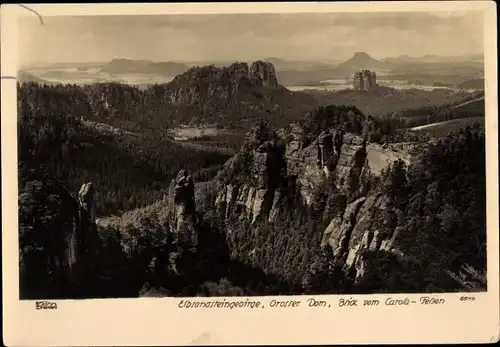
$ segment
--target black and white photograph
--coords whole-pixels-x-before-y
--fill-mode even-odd
[[[342,294],[487,292],[486,207],[485,80],[483,11],[373,12],[51,16],[24,16],[19,22],[17,87],[19,300],[103,299],[151,297],[234,297]]]
[[[500,337],[498,178],[498,111],[496,5],[489,1],[379,1],[369,2],[263,3],[1,4],[2,275],[4,344],[10,346],[74,346],[408,344],[497,342]]]

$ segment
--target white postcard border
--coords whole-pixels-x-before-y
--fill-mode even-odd
[[[377,299],[384,303],[387,298],[421,300],[422,294],[374,295],[321,295],[313,298],[327,301],[331,308],[309,308],[306,300],[312,296],[290,297],[250,297],[266,305],[265,309],[178,309],[179,302],[187,298],[160,298],[81,300],[58,300],[58,310],[36,310],[34,301],[18,301],[19,266],[18,253],[16,82],[11,79],[1,79],[2,130],[2,161],[3,313],[4,343],[9,346],[160,345],[292,344],[451,343],[496,342],[499,338],[499,304],[498,150],[497,50],[496,35],[496,7],[493,1],[450,1],[392,2],[324,3],[143,4],[112,4],[28,5],[42,16],[95,15],[117,15],[205,13],[289,13],[399,11],[484,11],[486,120],[487,178],[487,263],[488,293],[439,294],[434,297],[446,299],[446,305],[389,306],[384,304],[374,307],[338,307],[339,298],[355,298],[361,303],[366,299]],[[15,76],[17,69],[17,21],[20,16],[36,16],[31,12],[13,4],[1,6],[1,64],[2,76]],[[302,300],[301,306],[296,308],[269,308],[271,300]],[[460,301],[462,295],[475,297],[474,302]],[[242,298],[226,298],[230,302]]]

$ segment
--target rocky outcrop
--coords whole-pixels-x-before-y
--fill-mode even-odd
[[[172,81],[149,88],[145,91],[145,103],[156,108],[160,107],[170,123],[176,126],[208,126],[227,127],[249,131],[254,124],[256,119],[268,119],[278,128],[297,120],[306,112],[317,106],[319,102],[314,96],[297,91],[291,91],[279,84],[274,67],[271,63],[264,61],[257,61],[250,64],[243,62],[236,62],[227,66],[219,67],[214,65],[194,67],[175,77]]]
[[[354,277],[359,280],[362,276],[363,270],[359,270],[360,267],[364,269],[360,264],[367,260],[362,255],[367,251],[375,252],[380,251],[392,251],[394,242],[397,236],[398,231],[396,229],[393,234],[385,235],[379,230],[384,226],[374,222],[374,209],[383,210],[387,208],[387,196],[380,193],[374,193],[356,200],[348,204],[342,216],[334,218],[327,227],[323,236],[322,245],[330,247],[337,262],[342,264],[346,273],[354,273]]]
[[[254,134],[263,130],[257,126],[247,138],[246,147],[232,160],[227,163],[225,169],[218,176],[224,182],[218,193],[216,204],[224,217],[228,218],[234,211],[254,222],[261,215],[276,217],[279,213],[277,209],[284,196],[297,193],[302,202],[309,206],[312,202],[314,193],[327,179],[331,179],[339,191],[347,195],[356,190],[360,184],[361,177],[369,171],[370,175],[377,176],[392,162],[398,159],[409,160],[411,155],[404,151],[395,151],[375,143],[368,143],[362,136],[346,133],[341,130],[331,129],[323,131],[309,145],[298,123],[292,125],[287,129],[282,129],[273,134],[262,135],[260,142]]]
[[[278,87],[274,66],[270,62],[256,61],[249,67],[247,63],[241,62],[237,62],[225,67],[217,67],[213,65],[201,67],[195,67],[188,70],[184,73],[175,77],[168,85],[167,94],[167,98],[171,103],[194,104],[208,100],[212,100],[216,99],[230,101],[234,99],[238,94],[243,94],[252,92],[261,87]]]
[[[325,231],[323,237],[322,246],[328,244],[332,249],[335,257],[338,261],[347,254],[350,238],[351,240],[351,235],[356,224],[356,218],[361,207],[366,200],[366,198],[362,197],[348,205],[344,212],[343,216],[334,218]]]
[[[100,245],[92,213],[93,197],[93,188],[90,182],[83,185],[76,200],[63,188],[53,181],[34,180],[27,183],[22,190],[20,196],[20,269],[21,297],[30,298],[45,298],[63,296],[76,297],[88,292],[88,286],[92,286],[92,280],[96,274],[94,265],[95,257]]]
[[[181,170],[175,179],[171,182],[168,193],[168,218],[171,232],[173,236],[173,242],[177,247],[185,249],[196,248],[198,241],[198,237],[196,227],[196,211],[194,195],[194,186],[192,178],[185,170]]]
[[[251,66],[249,71],[249,75],[250,79],[254,85],[260,86],[271,87],[278,87],[278,82],[276,76],[275,69],[272,63],[268,62],[260,61],[255,61]]]
[[[360,263],[367,260],[363,256],[364,252],[392,251],[397,232],[390,234],[380,232],[383,226],[374,222],[375,211],[383,211],[387,204],[387,196],[367,187],[371,182],[380,178],[383,171],[397,160],[410,161],[412,145],[372,143],[361,128],[358,133],[345,132],[343,124],[336,121],[348,122],[350,118],[364,117],[356,109],[341,108],[323,114],[309,123],[295,123],[285,128],[272,132],[263,124],[258,125],[248,134],[240,152],[228,162],[218,176],[220,186],[215,204],[222,219],[245,220],[251,225],[260,220],[274,222],[286,217],[284,211],[296,208],[315,208],[318,194],[336,195],[348,202],[344,210],[331,219],[317,248],[329,248],[338,264],[348,273],[355,272]],[[316,123],[325,125],[317,128]]]
[[[92,215],[93,211],[93,207],[94,189],[92,182],[88,182],[83,184],[78,194],[78,200],[80,208],[80,213],[81,219],[87,219],[91,221],[93,219]]]
[[[277,189],[257,189],[252,186],[246,184],[238,186],[229,184],[222,187],[219,192],[215,203],[219,211],[225,218],[229,218],[234,213],[238,214],[241,218],[245,218],[252,222],[255,222],[259,216],[272,214],[274,219],[276,218],[277,212],[277,207],[280,200],[280,191]]]
[[[376,73],[368,70],[363,70],[355,73],[353,79],[353,86],[355,90],[360,91],[368,91],[374,89],[378,86],[376,80]]]
[[[78,194],[78,224],[75,228],[71,238],[73,242],[69,243],[72,253],[76,255],[74,261],[77,271],[73,277],[76,284],[84,288],[92,283],[81,283],[91,280],[95,277],[98,271],[95,262],[101,246],[99,237],[95,221],[94,206],[94,187],[92,182],[88,182],[83,184]],[[76,244],[76,248],[72,246]]]

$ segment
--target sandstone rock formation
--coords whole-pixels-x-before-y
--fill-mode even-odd
[[[392,251],[395,234],[382,235],[373,221],[372,209],[382,210],[386,204],[386,196],[372,192],[367,196],[363,186],[368,179],[380,177],[382,171],[398,159],[408,163],[412,155],[400,145],[383,145],[368,142],[366,136],[350,133],[328,125],[336,116],[326,114],[316,121],[327,125],[323,128],[316,128],[311,132],[308,127],[296,123],[272,133],[262,125],[256,126],[248,135],[242,149],[235,157],[228,161],[218,177],[220,186],[215,203],[223,220],[233,217],[249,221],[252,225],[259,219],[271,222],[278,220],[283,214],[282,208],[295,208],[289,205],[290,200],[295,201],[294,205],[311,206],[315,200],[315,196],[324,185],[332,185],[332,190],[346,197],[360,196],[348,203],[343,213],[332,219],[324,233],[323,240],[318,248],[328,246],[339,264],[343,264],[345,272],[355,271],[356,264],[361,262],[363,251]],[[358,117],[359,111],[354,110],[350,117]],[[339,119],[345,119],[342,114]]]
[[[389,235],[382,235],[379,229],[383,226],[375,222],[372,210],[377,209],[384,210],[387,205],[387,196],[380,193],[376,193],[368,196],[360,198],[347,205],[344,214],[340,217],[334,218],[328,226],[323,236],[322,246],[327,245],[331,247],[334,256],[340,262],[344,264],[344,268],[346,272],[352,272],[360,261],[362,261],[362,255],[364,251],[392,251],[393,243],[397,235],[397,231]]]
[[[78,201],[73,198],[67,191],[54,182],[33,180],[26,184],[20,195],[20,265],[21,297],[32,298],[41,298],[56,297],[61,295],[73,297],[86,292],[95,274],[93,265],[94,257],[100,245],[92,215],[92,183],[84,184],[81,188]]]
[[[88,182],[83,184],[78,194],[78,200],[80,207],[81,216],[85,215],[86,214],[88,218],[86,219],[92,220],[92,213],[93,211],[92,206],[94,194],[94,188],[92,182]]]
[[[77,247],[75,251],[76,257],[75,263],[77,263],[82,274],[78,276],[84,278],[89,278],[95,274],[95,269],[93,269],[96,254],[98,253],[100,245],[100,240],[97,231],[94,212],[94,187],[92,182],[88,182],[83,184],[78,194],[79,225],[75,229],[75,233],[74,240],[76,240]]]
[[[271,63],[263,61],[257,61],[251,64],[244,62],[237,62],[223,67],[211,66],[193,67],[178,76],[168,83],[159,85],[147,90],[146,101],[161,105],[163,111],[174,125],[214,125],[247,131],[254,125],[256,119],[267,119],[275,123],[276,127],[281,127],[299,118],[306,112],[317,106],[319,102],[314,96],[304,93],[289,90],[279,84],[274,67]]]
[[[256,61],[249,67],[247,63],[241,62],[237,62],[225,67],[217,67],[213,65],[201,67],[194,67],[182,74],[175,77],[169,84],[167,95],[168,100],[173,103],[192,104],[201,102],[207,99],[221,99],[230,101],[239,93],[245,93],[254,90],[259,87],[278,87],[274,66],[270,62]]]
[[[249,72],[250,79],[252,83],[258,86],[273,87],[278,87],[278,82],[276,76],[275,69],[272,63],[268,62],[261,61],[257,61],[251,64]]]
[[[181,170],[175,179],[171,182],[168,193],[168,210],[170,230],[173,234],[174,244],[181,248],[186,249],[195,248],[198,244],[198,237],[196,227],[196,212],[194,196],[194,186],[192,178],[185,170]]]
[[[322,132],[309,145],[302,136],[302,130],[298,124],[293,124],[287,129],[280,129],[274,135],[254,136],[263,129],[258,126],[251,132],[244,147],[252,140],[251,150],[240,152],[235,159],[229,161],[220,177],[239,170],[234,166],[247,165],[243,169],[248,171],[248,175],[235,183],[229,183],[222,186],[217,197],[216,204],[227,218],[235,207],[244,212],[254,221],[262,214],[271,214],[275,218],[277,211],[273,209],[279,205],[282,190],[291,186],[296,186],[303,202],[307,205],[311,203],[314,190],[328,178],[333,178],[339,191],[346,193],[355,188],[362,174],[369,170],[371,175],[378,176],[393,160],[402,159],[409,162],[410,156],[406,151],[395,151],[391,147],[385,148],[377,143],[369,143],[361,136],[334,129],[329,129]],[[375,169],[371,170],[372,165]]]
[[[373,89],[377,87],[376,77],[376,73],[368,70],[363,70],[355,73],[353,79],[353,85],[355,90],[360,91],[368,91]]]

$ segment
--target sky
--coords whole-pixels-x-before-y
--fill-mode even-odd
[[[451,56],[483,54],[483,24],[482,12],[419,12],[332,13],[304,14],[236,14],[214,15],[143,15],[113,16],[45,17],[43,26],[35,15],[22,18],[19,23],[19,57],[21,65],[70,62],[103,62],[116,58],[143,59],[155,61],[168,61],[239,60],[246,61],[274,57],[290,60],[325,61],[335,61],[349,59],[356,51],[363,51],[378,59],[403,55],[420,56],[427,54]]]

